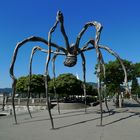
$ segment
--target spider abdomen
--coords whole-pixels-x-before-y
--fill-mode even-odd
[[[64,61],[64,65],[68,67],[73,67],[77,62],[77,56],[73,55],[69,55],[71,54],[67,55]]]

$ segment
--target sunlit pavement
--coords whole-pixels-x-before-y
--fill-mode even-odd
[[[94,140],[139,140],[140,138],[140,117],[139,113],[140,111],[140,107],[137,106],[120,108],[115,109],[115,108],[110,101],[109,103],[109,107],[111,111],[111,115],[108,114],[104,105],[103,109],[105,110],[103,121],[103,126],[99,126],[100,124],[100,119],[99,106],[93,107],[88,108],[86,113],[85,114],[84,109],[72,110],[62,110],[60,116],[57,111],[58,110],[53,109],[52,112],[54,120],[55,128],[53,131],[51,128],[51,124],[49,118],[49,116],[47,110],[44,110],[32,113],[33,117],[32,120],[27,113],[17,115],[18,123],[16,126],[14,123],[14,117],[9,115],[10,116],[4,116],[0,117],[0,140]]]

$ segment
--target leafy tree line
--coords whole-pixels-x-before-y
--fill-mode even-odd
[[[102,81],[106,84],[107,89],[107,93],[110,95],[111,94],[119,93],[122,91],[122,87],[124,79],[124,73],[122,68],[118,60],[114,60],[116,61],[109,61],[109,62],[105,64],[106,70],[106,78],[104,79],[102,74],[101,77]],[[79,95],[83,95],[83,92],[82,81],[77,79],[73,74],[67,73],[69,74],[62,74],[57,77],[56,76],[55,83],[57,94],[59,94],[59,96],[66,96]],[[140,94],[140,87],[137,80],[140,76],[140,63],[135,63],[135,64],[129,61],[125,60],[123,60],[123,62],[126,68],[128,76],[128,81],[131,82],[132,82],[132,94],[136,95]],[[42,75],[32,75],[31,88],[32,97],[45,97],[45,87],[44,76]],[[29,77],[27,76],[22,76],[24,77],[20,77],[17,82],[17,88],[16,86],[17,91],[22,97],[26,97],[27,95],[27,90],[29,82]],[[94,87],[86,83],[87,94],[90,95],[97,95],[97,89],[93,88]],[[54,88],[53,84],[54,79],[51,79],[49,76],[49,93],[51,93],[54,97]]]
[[[45,83],[44,76],[39,74],[37,75],[33,74],[31,80],[30,87],[32,95],[30,96],[35,97],[40,97],[41,95],[44,96],[45,90]],[[19,93],[20,96],[23,97],[27,97],[27,94],[29,82],[29,76],[23,76],[19,78],[18,77],[16,88],[16,92]],[[49,79],[50,81],[50,77],[48,77]]]
[[[114,95],[116,93],[119,95],[121,91],[123,91],[124,73],[122,68],[121,65],[118,60],[114,60],[116,61],[109,61],[109,62],[105,64],[106,72],[106,78],[103,78],[103,74],[101,74],[102,83],[103,81],[106,84],[108,95]],[[132,89],[131,91],[132,95],[139,94],[140,94],[140,86],[139,86],[137,78],[139,78],[140,76],[140,63],[135,63],[135,64],[129,61],[125,60],[123,60],[123,62],[125,66],[127,73],[128,82],[131,82],[132,83],[131,87]],[[96,67],[97,69],[97,66]]]
[[[73,74],[68,73],[66,74],[61,74],[57,77],[55,79],[55,85],[57,94],[61,97],[62,96],[83,95],[83,85],[82,81],[77,79]],[[30,84],[31,88],[32,97],[45,97],[45,85],[44,76],[42,75],[32,75],[31,82]],[[27,76],[21,76],[17,81],[16,90],[18,94],[22,97],[27,97],[27,93],[29,82],[29,77]],[[49,89],[49,93],[53,96],[55,96],[54,89],[54,79],[50,79],[50,77],[48,77],[49,79],[48,85]],[[92,85],[88,84],[86,84],[87,92],[88,95],[97,95],[97,91]]]

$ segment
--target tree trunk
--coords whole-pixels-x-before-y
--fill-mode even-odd
[[[116,95],[116,99],[115,104],[118,109],[119,105],[119,93],[117,91]]]
[[[122,97],[120,92],[119,91],[116,95],[116,107],[122,108],[121,107],[123,106]]]

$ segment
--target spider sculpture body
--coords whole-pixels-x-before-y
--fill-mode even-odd
[[[64,20],[63,15],[59,10],[56,17],[56,21],[54,25],[50,30],[48,34],[48,42],[46,39],[39,37],[35,37],[37,36],[30,37],[18,43],[14,51],[12,62],[10,68],[10,75],[13,80],[12,89],[13,89],[12,100],[13,110],[14,114],[15,122],[17,125],[17,120],[16,116],[15,105],[14,100],[16,88],[16,84],[17,80],[14,74],[14,67],[19,48],[25,44],[25,43],[32,42],[41,42],[48,46],[48,49],[42,49],[42,48],[38,46],[33,48],[32,51],[30,59],[29,77],[29,81],[31,81],[32,69],[32,62],[33,56],[37,50],[44,52],[47,54],[45,68],[45,72],[44,76],[45,78],[46,98],[48,109],[48,113],[49,113],[52,126],[52,129],[54,129],[54,125],[53,120],[51,113],[50,103],[49,99],[48,88],[48,81],[47,77],[48,73],[48,69],[52,53],[54,55],[52,59],[53,64],[54,84],[54,90],[56,94],[55,83],[55,63],[56,57],[60,55],[64,55],[65,56],[64,65],[68,67],[73,67],[77,62],[77,55],[81,55],[82,62],[83,76],[83,85],[84,95],[86,99],[86,84],[85,86],[86,81],[86,77],[85,72],[86,74],[86,68],[85,63],[86,65],[86,60],[84,54],[85,51],[89,51],[94,49],[96,50],[98,66],[97,70],[98,84],[98,91],[100,103],[101,117],[100,125],[102,126],[102,120],[103,116],[102,112],[101,83],[100,74],[103,73],[105,79],[105,68],[104,61],[102,56],[101,49],[103,49],[107,51],[116,57],[119,61],[121,65],[124,72],[125,77],[124,78],[124,82],[127,88],[127,75],[125,67],[120,57],[113,51],[109,48],[105,46],[99,45],[100,34],[102,29],[102,27],[100,23],[96,21],[86,23],[83,28],[79,33],[76,39],[76,42],[70,45],[69,41],[64,28]],[[51,39],[52,34],[55,30],[58,24],[59,23],[60,23],[60,27],[62,34],[64,38],[65,44],[66,47],[62,47],[52,42]],[[83,35],[88,28],[93,26],[96,30],[95,38],[93,39],[88,40],[80,49],[79,45],[80,41]],[[29,99],[27,102],[27,107],[30,115],[32,118],[29,108]],[[28,100],[30,97],[30,86],[29,84],[28,91]],[[107,104],[107,100],[105,100],[105,103],[108,110],[109,111]],[[86,101],[85,99],[85,103],[86,105]],[[90,47],[88,46],[91,45]],[[86,112],[86,107],[85,110]]]

